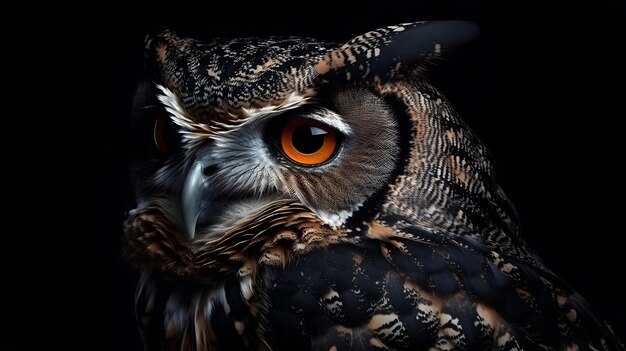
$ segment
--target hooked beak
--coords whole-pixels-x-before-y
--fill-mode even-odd
[[[182,209],[182,216],[186,232],[189,238],[194,238],[197,226],[199,222],[207,222],[207,220],[214,211],[214,202],[215,192],[212,185],[211,177],[215,170],[215,166],[208,161],[208,157],[203,157],[199,156],[194,162],[187,173],[182,191],[181,205]]]

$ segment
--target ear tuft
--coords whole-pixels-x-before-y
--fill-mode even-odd
[[[328,81],[347,81],[370,78],[377,76],[382,79],[390,79],[399,73],[411,69],[418,68],[430,60],[473,40],[478,36],[479,30],[477,25],[471,22],[463,21],[434,21],[430,22],[416,22],[390,26],[369,32],[355,38],[338,48],[331,50],[316,63],[314,68],[320,79]]]

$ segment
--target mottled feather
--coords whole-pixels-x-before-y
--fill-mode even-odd
[[[136,312],[146,350],[624,350],[624,346],[581,296],[553,274],[525,244],[514,208],[496,181],[495,168],[485,147],[442,94],[425,80],[424,68],[436,58],[478,35],[475,25],[466,22],[438,21],[402,24],[371,31],[342,45],[303,38],[221,39],[204,42],[163,30],[149,35],[146,41],[147,78],[138,90],[135,106],[158,106],[150,109],[136,108],[137,126],[149,125],[153,109],[166,114],[176,126],[180,144],[167,156],[145,151],[135,154],[134,179],[138,205],[129,214],[125,225],[127,258],[143,273],[136,292]],[[311,117],[343,133],[344,140],[335,157],[312,168],[293,163],[277,150],[271,129],[283,119]],[[226,207],[206,207],[222,214],[213,216],[218,226],[185,228],[186,196],[207,196]],[[183,194],[194,165],[202,165],[200,185],[211,182],[218,189],[206,194],[201,186]]]

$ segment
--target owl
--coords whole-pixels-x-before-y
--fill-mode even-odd
[[[436,21],[399,24],[371,31],[342,44],[295,37],[283,37],[200,40],[182,37],[167,29],[148,34],[145,44],[145,76],[138,86],[132,109],[134,139],[131,175],[136,201],[125,222],[126,257],[141,273],[135,296],[136,315],[145,350],[624,350],[621,342],[581,296],[551,272],[523,241],[514,208],[495,179],[495,169],[486,148],[439,91],[427,82],[426,66],[477,36],[477,26],[464,21]]]

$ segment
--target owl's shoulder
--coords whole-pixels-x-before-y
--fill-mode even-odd
[[[386,347],[401,349],[409,347],[429,348],[435,345],[457,347],[481,345],[484,349],[496,347],[503,350],[574,347],[620,349],[619,342],[603,322],[596,319],[584,299],[548,270],[500,252],[482,242],[478,236],[470,234],[452,234],[400,221],[392,227],[373,221],[361,241],[334,245],[304,254],[284,268],[272,269],[267,273],[266,298],[265,303],[272,306],[267,315],[267,343],[287,348],[304,344],[312,349],[347,348],[351,345],[367,345],[357,349],[376,349]]]
[[[319,241],[316,229],[331,230],[318,222],[312,223],[308,211],[283,219],[294,231],[264,229],[261,235],[248,236],[248,226],[255,226],[255,220],[243,226],[242,236],[235,234],[220,244],[218,254],[238,264],[237,274],[219,282],[189,281],[189,277],[164,277],[162,272],[145,273],[137,292],[137,313],[147,344],[152,340],[165,340],[173,345],[181,345],[192,340],[230,349],[261,348],[268,346],[272,349],[353,349],[458,348],[479,346],[483,349],[497,348],[505,350],[571,347],[605,349],[624,349],[609,328],[595,316],[584,299],[552,273],[541,266],[501,251],[493,243],[484,241],[474,233],[452,233],[415,224],[403,219],[370,221],[360,232],[337,235],[335,240]],[[261,254],[250,267],[238,258],[250,247]],[[200,254],[189,269],[205,261]],[[271,223],[283,221],[274,210]],[[154,240],[149,245],[154,251]]]

